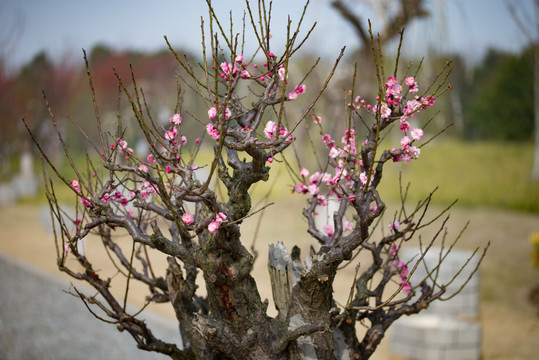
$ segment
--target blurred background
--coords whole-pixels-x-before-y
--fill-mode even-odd
[[[457,233],[468,219],[471,223],[460,244],[465,250],[493,242],[481,271],[481,314],[483,353],[485,359],[531,359],[539,348],[535,341],[539,335],[539,271],[534,266],[539,248],[539,19],[539,0],[312,0],[305,16],[302,35],[315,21],[318,25],[297,56],[293,70],[299,80],[320,56],[320,64],[306,85],[315,90],[343,46],[347,47],[344,59],[330,87],[319,103],[325,124],[340,124],[345,117],[345,93],[350,87],[354,64],[358,64],[357,92],[370,99],[374,84],[369,43],[365,35],[368,19],[372,20],[374,32],[379,34],[389,65],[398,45],[398,30],[405,28],[401,68],[410,62],[417,66],[423,58],[420,81],[427,85],[450,59],[455,67],[449,79],[453,89],[442,96],[437,107],[441,111],[429,126],[429,134],[444,133],[421,152],[421,158],[409,167],[395,167],[387,171],[382,190],[389,202],[399,202],[398,175],[411,184],[409,200],[420,200],[438,186],[434,202],[440,209],[457,199],[452,230]],[[71,118],[92,138],[96,135],[93,106],[81,48],[87,52],[101,115],[105,125],[114,131],[118,115],[122,115],[127,130],[126,137],[136,143],[137,134],[130,122],[128,102],[118,99],[118,86],[112,68],[130,85],[130,64],[134,69],[138,86],[143,88],[157,121],[167,121],[174,111],[177,97],[177,82],[183,71],[167,47],[163,35],[167,36],[172,46],[194,64],[201,60],[201,16],[208,19],[206,1],[112,1],[98,0],[84,3],[66,0],[2,0],[0,9],[0,253],[56,276],[54,245],[46,225],[45,198],[41,188],[40,159],[20,119],[25,119],[47,153],[67,175],[70,169],[49,120],[50,115],[42,96],[44,91],[74,158],[83,159],[87,148]],[[304,1],[273,0],[273,52],[282,51],[288,15],[293,22],[300,18]],[[294,214],[286,212],[292,203],[298,218],[302,203],[289,197],[289,182],[283,181],[283,190],[276,190],[273,196],[285,206],[266,211],[265,219],[271,222],[286,214],[283,219],[294,219]],[[231,10],[236,32],[241,32],[244,1],[214,1],[215,11],[226,24]],[[183,97],[194,117],[207,111],[193,94],[186,93]],[[258,242],[264,245],[276,237],[286,237],[287,233],[271,233],[277,229],[267,228],[267,236]],[[254,38],[247,25],[245,54],[252,53]],[[205,130],[199,123],[185,133],[190,139]],[[306,229],[300,220],[286,224],[300,233]],[[378,359],[390,358],[385,351]]]

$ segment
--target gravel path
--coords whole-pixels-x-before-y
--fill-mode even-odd
[[[155,353],[149,353],[137,349],[134,339],[126,332],[119,333],[114,325],[103,323],[90,317],[81,301],[63,292],[69,288],[68,282],[61,279],[48,276],[36,269],[0,254],[0,360],[45,360],[52,359],[56,360],[101,359],[105,360],[140,359],[164,359],[168,357]],[[179,339],[176,322],[153,314],[147,314],[146,319],[155,334],[165,340]]]

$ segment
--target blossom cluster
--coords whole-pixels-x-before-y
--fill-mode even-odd
[[[128,146],[128,142],[120,138],[118,138],[117,141],[117,148],[119,153],[121,154],[125,154],[125,159],[129,159],[130,155],[134,154],[134,150]],[[114,150],[115,145],[113,143],[111,146],[111,150]]]
[[[290,100],[294,100],[300,95],[304,93],[306,89],[306,86],[302,84],[302,85],[297,86],[294,91],[290,92],[288,95],[288,99]]]
[[[307,168],[301,168],[300,173],[303,181],[293,186],[292,192],[303,194],[310,194],[314,199],[317,206],[327,207],[328,199],[347,197],[349,201],[354,201],[354,195],[346,195],[352,192],[358,182],[366,183],[366,169],[358,177],[356,169],[357,165],[363,168],[363,163],[356,157],[357,153],[356,138],[354,129],[347,129],[341,139],[340,147],[335,140],[327,133],[322,135],[322,140],[328,150],[328,161],[335,171],[329,172],[323,172],[317,171],[311,174]],[[322,231],[331,238],[334,234],[334,225],[330,223],[323,226]],[[353,228],[353,223],[344,219],[342,226],[344,231],[351,231]],[[327,194],[321,194],[322,188],[327,189]],[[314,121],[321,121],[318,117]]]
[[[327,150],[329,170],[310,174],[309,170],[301,168],[300,173],[302,181],[292,187],[292,192],[310,195],[317,206],[326,206],[329,198],[334,197],[338,199],[345,198],[350,201],[354,201],[359,187],[367,188],[371,180],[377,173],[372,165],[365,167],[358,149],[359,143],[356,138],[355,130],[351,128],[345,131],[339,142],[332,138],[330,134],[322,132],[321,139]],[[381,122],[389,123],[398,121],[402,135],[399,148],[395,148],[390,151],[391,158],[395,162],[400,161],[407,163],[419,157],[420,149],[413,144],[424,137],[424,130],[418,127],[411,128],[409,119],[415,116],[420,111],[434,105],[435,100],[432,96],[420,97],[415,95],[419,90],[416,80],[412,77],[406,77],[402,84],[394,77],[389,77],[385,84],[383,99],[377,97],[377,104],[372,106],[359,96],[355,97],[354,104],[349,104],[357,109],[364,109],[376,118],[378,114]],[[322,231],[330,237],[334,235],[334,223],[323,225]],[[322,117],[312,115],[313,122],[322,128]],[[378,208],[373,202],[369,207],[371,212]],[[343,229],[351,229],[350,224],[345,224],[343,219]],[[274,129],[270,128],[265,136],[273,135]],[[368,139],[360,143],[363,147],[368,145]],[[399,223],[395,222],[390,225],[398,229]],[[412,100],[407,99],[408,94],[414,95]],[[402,270],[403,275],[406,270]]]
[[[266,123],[266,125],[263,131],[266,138],[270,139],[271,140],[275,139],[277,134],[277,126],[274,121],[270,120]],[[292,141],[292,137],[287,129],[281,125],[280,126],[278,136],[286,138],[287,141]]]
[[[392,264],[397,270],[399,272],[399,276],[401,280],[399,286],[402,287],[402,291],[407,295],[411,292],[411,288],[410,284],[408,280],[409,274],[408,265],[404,262],[397,259],[397,254],[399,247],[397,244],[392,244],[390,248],[390,254],[393,259]]]
[[[182,115],[175,113],[169,119],[168,124],[162,134],[162,141],[158,141],[163,151],[163,155],[168,159],[176,159],[176,162],[172,161],[161,167],[157,162],[155,154],[150,152],[145,161],[138,158],[125,138],[117,138],[115,143],[110,146],[111,153],[116,151],[129,161],[128,170],[136,172],[144,179],[128,189],[125,183],[121,185],[123,190],[119,190],[119,184],[112,185],[102,193],[97,200],[84,195],[77,180],[73,180],[71,186],[77,193],[81,202],[85,207],[92,208],[99,203],[106,204],[118,204],[118,206],[125,207],[136,198],[143,201],[151,202],[153,194],[160,194],[157,185],[150,182],[152,171],[163,171],[167,174],[175,174],[179,172],[181,147],[187,144],[187,138],[181,134]],[[264,85],[266,78],[278,79],[283,82],[283,86],[288,83],[287,79],[288,75],[285,67],[279,65],[274,75],[268,67],[268,63],[264,63],[264,70],[260,71],[257,64],[250,65],[243,61],[243,55],[238,55],[233,62],[222,62],[217,70],[222,81],[255,80]],[[232,108],[227,105],[221,105],[214,101],[214,105],[209,108],[207,112],[209,121],[206,125],[206,130],[212,139],[218,141],[220,137],[227,135],[226,126],[223,133],[223,122],[232,120],[234,116]],[[292,141],[292,137],[288,130],[282,125],[278,126],[274,121],[268,120],[263,127],[263,134],[267,139],[272,140],[283,138],[287,141]],[[214,233],[228,217],[222,213],[217,213],[213,220],[209,222],[208,231]],[[287,94],[285,100],[290,101],[295,99],[306,91],[306,85],[300,84]],[[189,225],[196,220],[191,213],[185,213],[182,218],[185,224]],[[164,189],[171,191],[173,187],[173,180],[163,182]],[[274,58],[275,54],[269,53],[268,58]],[[271,163],[274,157],[270,157],[266,160]],[[200,140],[196,139],[194,143],[198,144]],[[243,130],[249,130],[246,125]],[[125,210],[130,213],[129,208]],[[232,126],[236,126],[235,122]]]
[[[402,86],[395,77],[391,76],[387,80],[385,84],[385,95],[383,101],[377,96],[378,105],[372,106],[359,96],[356,97],[353,106],[357,109],[364,108],[376,115],[379,110],[381,118],[387,121],[399,119],[399,127],[403,134],[400,144],[400,148],[392,148],[393,162],[400,162],[408,163],[413,159],[418,159],[421,150],[413,145],[413,141],[418,141],[423,137],[424,133],[421,128],[411,128],[409,121],[422,110],[427,109],[435,104],[435,98],[431,96],[420,97],[416,95],[411,99],[406,98],[407,93],[414,94],[420,90],[414,77],[406,77]]]
[[[182,117],[176,113],[168,120],[172,126],[164,133],[164,138],[170,143],[177,145],[184,145],[187,143],[187,139],[184,135],[179,137],[179,128],[182,122]]]
[[[218,230],[222,223],[227,220],[227,216],[223,213],[219,212],[215,215],[215,219],[210,222],[207,227],[208,231],[213,234],[214,232]],[[189,226],[190,225],[195,221],[193,214],[189,213],[190,212],[185,212],[182,216],[182,220],[185,224]]]
[[[243,61],[243,55],[238,55],[233,63],[222,62],[219,67],[220,72],[219,76],[226,81],[234,79],[238,77],[241,79],[256,79],[263,82],[268,78],[275,76],[271,71],[265,71],[261,72],[257,75],[253,75],[247,70],[248,64]],[[222,111],[222,106],[212,107],[208,110],[208,118],[212,121],[206,124],[206,131],[210,137],[216,141],[220,140],[220,125],[215,120],[219,112]],[[264,131],[265,137],[271,140],[277,138],[277,131],[275,122],[270,120],[266,124]],[[292,91],[288,93],[287,100],[291,101],[297,99],[298,96],[305,93],[306,89],[306,85],[300,84]],[[281,65],[277,69],[277,75],[280,81],[288,83],[287,78],[286,68]],[[281,126],[278,132],[278,135],[284,137],[289,141],[291,140],[288,130]],[[224,109],[224,120],[230,120],[232,116],[231,110],[228,107]],[[273,58],[276,56],[272,53],[268,53],[268,57]],[[254,70],[259,68],[257,64],[253,64]],[[268,67],[267,62],[262,65]]]
[[[386,93],[385,92],[386,102],[382,103],[382,111],[385,115],[381,116],[386,118],[391,116],[396,109],[396,114],[399,118],[399,127],[404,135],[400,141],[401,146],[400,150],[397,148],[392,149],[392,153],[396,154],[393,159],[394,162],[401,161],[408,164],[412,159],[417,159],[420,154],[420,149],[412,145],[412,143],[421,139],[424,135],[422,128],[414,128],[410,131],[410,124],[408,120],[413,117],[421,110],[434,105],[435,101],[434,97],[430,96],[423,97],[415,96],[412,100],[407,100],[402,97],[403,87],[395,77],[389,77],[385,85]],[[408,88],[408,93],[414,94],[420,90],[414,77],[406,77],[404,83]]]

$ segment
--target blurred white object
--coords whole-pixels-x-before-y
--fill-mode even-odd
[[[395,354],[411,360],[476,360],[480,358],[481,350],[481,326],[478,321],[479,313],[479,271],[471,276],[469,283],[458,294],[448,301],[434,301],[421,313],[399,319],[391,329],[391,351]],[[432,247],[418,266],[410,279],[413,287],[426,277],[427,273],[432,272],[431,277],[436,278],[439,285],[448,284],[466,263],[472,254],[471,252],[454,249],[447,255],[441,265],[436,269],[440,259],[440,249]],[[470,260],[454,281],[449,284],[443,298],[456,293],[478,265],[479,255]],[[408,267],[411,271],[420,257],[420,250],[416,248],[403,248],[399,253],[399,259],[408,263]],[[432,286],[432,280],[426,281]]]

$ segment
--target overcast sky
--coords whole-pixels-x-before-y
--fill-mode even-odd
[[[185,47],[193,51],[200,51],[200,16],[207,18],[206,2],[202,0],[94,0],[90,1],[68,0],[0,0],[0,42],[9,65],[17,67],[33,58],[39,52],[44,50],[55,60],[65,57],[76,59],[81,59],[81,47],[90,50],[96,43],[103,43],[119,49],[154,50],[165,47],[163,35],[167,35],[175,47]],[[505,0],[427,0],[432,16],[428,19],[408,28],[405,42],[408,52],[424,53],[428,47],[439,51],[458,52],[470,59],[478,59],[489,46],[510,51],[518,51],[529,42],[509,14]],[[358,43],[351,29],[329,5],[330,0],[312,0],[305,23],[318,22],[317,29],[307,47],[328,56],[337,53],[342,46],[355,47]],[[286,32],[285,22],[289,14],[293,20],[299,18],[304,0],[274,0],[274,20],[273,35],[276,44]],[[523,10],[521,14],[526,27],[534,35],[535,23],[533,0],[509,0]],[[226,24],[229,10],[240,17],[244,6],[244,0],[214,0],[217,11],[225,16]],[[356,8],[361,11],[365,19],[370,17],[375,25],[383,21],[367,8],[360,5]]]

